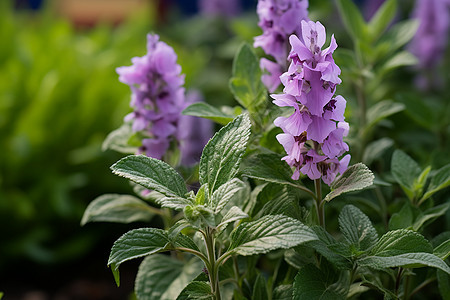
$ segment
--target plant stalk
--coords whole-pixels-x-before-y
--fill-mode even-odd
[[[325,228],[325,221],[324,208],[324,204],[322,201],[321,183],[321,179],[320,178],[314,180],[315,186],[315,194],[316,192],[315,199],[315,203],[317,215],[319,223],[319,225]]]
[[[219,265],[216,261],[215,246],[213,233],[211,229],[207,228],[206,230],[205,239],[206,246],[208,254],[209,266],[208,271],[208,275],[210,280],[211,292],[215,296],[215,300],[221,300],[218,273]]]

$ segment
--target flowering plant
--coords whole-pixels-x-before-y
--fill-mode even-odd
[[[399,184],[409,200],[398,213],[389,216],[381,187],[391,184],[375,179],[374,173],[362,162],[350,163],[354,144],[357,159],[370,157],[368,140],[376,124],[399,111],[399,103],[380,102],[369,108],[365,97],[361,97],[360,130],[355,130],[361,139],[359,147],[352,140],[352,119],[345,121],[347,101],[335,92],[338,86],[347,84],[334,57],[338,45],[333,34],[328,48],[322,50],[327,38],[325,27],[319,22],[310,21],[305,12],[307,1],[259,1],[258,9],[263,34],[255,39],[255,47],[260,46],[277,61],[260,60],[247,43],[240,47],[234,59],[230,89],[241,107],[237,109],[218,109],[206,103],[195,103],[185,108],[183,79],[173,50],[150,34],[147,56],[133,59],[133,66],[119,68],[120,80],[132,86],[134,111],[125,121],[132,121],[131,132],[142,132],[140,154],[124,157],[111,167],[113,172],[132,181],[139,196],[150,202],[128,195],[105,195],[94,200],[86,210],[82,223],[97,221],[127,222],[148,221],[156,214],[164,220],[164,228],[138,228],[125,233],[113,245],[108,262],[119,285],[119,266],[128,260],[144,257],[136,276],[135,292],[138,299],[343,299],[380,293],[387,299],[407,298],[421,289],[422,284],[411,290],[408,282],[425,267],[431,275],[426,280],[449,280],[450,268],[445,261],[450,254],[448,238],[443,237],[432,243],[420,232],[428,222],[445,213],[449,207],[448,202],[425,210],[432,196],[450,184],[449,165],[430,173],[431,167],[422,170],[412,158],[399,149],[392,154],[391,181]],[[206,118],[224,125],[204,147],[197,170],[192,169],[198,185],[188,188],[178,165],[165,154],[171,143],[181,140],[177,132],[186,129],[178,127],[181,110],[186,115]],[[338,0],[342,17],[359,51],[364,38],[375,45],[395,13],[395,1],[387,1],[368,25],[350,0]],[[131,139],[121,130],[109,138],[105,146],[123,150]],[[377,207],[383,223],[380,229],[357,205],[362,202]],[[274,105],[268,104],[266,85],[271,93],[278,89],[277,72],[284,89],[272,95]],[[365,93],[360,72],[348,84],[357,83],[358,92]],[[324,207],[333,200],[340,214],[333,220],[333,211]],[[276,64],[269,78],[263,71]],[[328,222],[339,227],[329,232]],[[277,139],[285,151],[277,151]],[[360,64],[374,58],[361,58]],[[378,197],[373,202],[369,195]],[[359,31],[368,32],[369,38]]]

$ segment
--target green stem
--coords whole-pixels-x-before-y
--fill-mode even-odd
[[[397,274],[395,284],[395,294],[397,297],[398,299],[398,294],[401,280],[403,272],[404,269],[400,267]]]
[[[218,273],[219,265],[216,259],[214,237],[212,229],[207,228],[205,233],[206,236],[205,241],[208,254],[209,268],[207,267],[210,281],[211,291],[214,296],[215,294],[215,300],[221,300]]]
[[[410,298],[415,294],[418,292],[427,285],[432,282],[436,280],[436,277],[433,277],[428,279],[423,282],[412,291],[408,296],[408,298]],[[405,299],[407,300],[406,296]]]
[[[195,255],[201,259],[205,264],[208,269],[210,263],[207,257],[202,253],[193,249],[181,247],[178,247],[173,249],[175,251],[187,252]]]
[[[322,200],[321,184],[321,180],[320,178],[314,180],[315,186],[315,193],[316,191],[315,198],[316,202],[315,203],[317,215],[319,223],[319,225],[325,228],[325,221],[324,208],[324,204]]]

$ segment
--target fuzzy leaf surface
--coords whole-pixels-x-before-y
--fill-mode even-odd
[[[229,202],[237,192],[246,187],[246,185],[241,180],[237,178],[233,178],[233,179],[223,184],[212,194],[211,198],[211,202],[209,205],[214,211],[217,215]]]
[[[234,230],[231,235],[231,244],[228,251],[245,256],[250,255],[266,253],[276,249],[287,249],[309,241],[317,240],[316,234],[309,228],[297,220],[281,215],[265,216],[258,220],[250,222],[243,223]]]
[[[334,181],[332,182],[331,187],[331,191],[324,199],[325,201],[329,201],[338,196],[344,193],[353,191],[360,190],[372,185],[375,177],[368,167],[361,163],[354,164],[350,167]]]
[[[371,254],[377,256],[391,256],[403,254],[408,253],[419,252],[432,253],[433,249],[430,243],[420,234],[414,231],[410,230],[402,229],[397,230],[389,231],[380,238],[376,244],[371,250]]]
[[[187,192],[187,188],[183,179],[170,165],[162,161],[142,155],[130,155],[120,160],[111,167],[114,174],[124,177],[149,189],[154,190],[168,197],[184,197]]]
[[[110,194],[106,194],[98,197],[89,204],[85,211],[81,221],[82,226],[89,222],[106,222],[129,223],[139,221],[148,222],[155,215],[149,209],[148,204],[138,198],[128,195]]]
[[[430,253],[417,252],[415,253],[409,253],[392,256],[380,257],[382,256],[369,256],[358,260],[358,265],[368,267],[380,270],[386,268],[399,267],[414,268],[427,266],[436,268],[450,274],[450,267],[441,259],[435,255]]]
[[[378,239],[378,235],[376,230],[373,226],[370,220],[361,210],[356,207],[352,205],[346,205],[342,210],[339,216],[339,221],[340,229],[345,238],[348,243],[356,246],[358,250],[366,251],[367,250],[374,246]]]
[[[426,192],[422,198],[421,201],[423,201],[427,199],[440,190],[441,190],[449,186],[450,186],[450,164],[448,164],[435,172],[434,176],[431,178],[430,183],[428,187]]]
[[[193,281],[187,285],[176,299],[179,300],[211,300],[215,299],[215,298],[211,292],[211,289],[209,283],[205,281]]]
[[[393,154],[391,162],[391,171],[394,178],[401,186],[410,199],[413,197],[414,188],[414,184],[415,180],[419,177],[422,171],[418,164],[414,160],[401,150],[396,150]]]
[[[163,251],[169,242],[167,233],[163,229],[149,228],[138,228],[130,231],[121,236],[118,240],[116,240],[112,248],[108,261],[108,266],[110,266],[116,279],[117,284],[119,285],[119,277],[118,268],[123,262],[140,257]]]
[[[231,180],[237,174],[242,157],[246,149],[250,134],[251,123],[248,115],[244,114],[237,117],[227,125],[219,130],[207,144],[204,149],[201,157],[199,169],[200,181],[201,184],[208,183],[210,193],[212,193],[223,184]]]

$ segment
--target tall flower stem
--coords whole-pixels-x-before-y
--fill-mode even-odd
[[[210,280],[211,292],[215,296],[215,300],[221,300],[219,285],[219,278],[218,274],[219,264],[216,260],[215,247],[214,235],[211,229],[207,227],[205,234],[205,242],[208,254],[209,265],[208,270],[208,275]]]
[[[317,216],[319,221],[319,225],[325,228],[325,219],[324,208],[324,204],[322,200],[321,183],[321,179],[314,179],[316,198],[315,196],[315,201]]]

